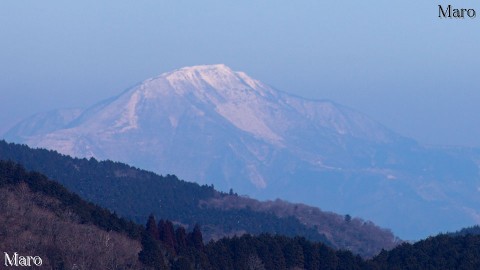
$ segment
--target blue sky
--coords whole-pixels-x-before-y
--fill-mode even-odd
[[[480,79],[478,66],[480,62],[480,19],[448,20],[438,18],[438,4],[480,9],[480,1],[409,1],[320,1],[316,0],[286,1],[277,0],[237,1],[218,0],[132,1],[39,1],[5,0],[0,3],[0,132],[4,131],[16,121],[37,112],[63,107],[84,107],[115,94],[144,79],[184,66],[223,63],[235,70],[241,70],[256,78],[281,90],[309,98],[330,99],[361,111],[396,131],[428,144],[463,145],[480,147],[480,127],[478,117],[480,113]]]

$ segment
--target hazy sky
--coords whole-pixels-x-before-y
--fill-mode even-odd
[[[280,0],[232,1],[228,0],[56,1],[41,1],[3,0],[0,4],[0,133],[22,118],[37,112],[63,107],[84,107],[119,93],[126,88],[149,77],[184,66],[223,63],[235,70],[240,70],[278,89],[309,98],[330,99],[363,112],[394,130],[428,144],[480,146],[480,52],[480,16],[474,19],[452,20],[438,18],[438,4],[480,10],[480,1],[455,0],[395,1],[376,0],[364,1]]]

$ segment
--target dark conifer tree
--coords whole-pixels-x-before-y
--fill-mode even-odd
[[[321,259],[319,263],[320,265],[320,269],[337,269],[338,267],[338,257],[336,253],[331,249],[322,244],[316,244],[316,249]]]
[[[158,223],[157,229],[158,227],[159,240],[163,242],[164,242],[165,229],[166,223],[165,225],[165,220],[161,219]]]
[[[161,269],[167,269],[167,268],[163,254],[158,242],[152,237],[150,233],[143,233],[141,241],[142,249],[139,254],[139,260],[146,266],[152,267],[156,270]]]
[[[289,241],[288,241],[283,249],[285,260],[288,269],[289,268],[293,268],[297,267],[301,269],[305,268],[304,267],[304,255],[302,247],[297,243],[298,239],[294,239]]]
[[[226,238],[224,238],[216,242],[211,241],[206,248],[206,253],[212,265],[212,268],[216,269],[229,270],[234,270],[234,264],[233,259],[234,255],[233,252],[230,248],[231,240]]]
[[[159,240],[159,233],[155,219],[155,218],[152,213],[150,215],[146,224],[146,231],[151,235],[153,239]]]
[[[175,235],[176,239],[176,244],[175,248],[178,254],[185,251],[184,250],[187,248],[187,235],[185,230],[184,227],[180,226],[176,229]]]
[[[271,239],[270,240],[271,244],[269,246],[272,258],[272,262],[271,260],[272,265],[266,266],[269,269],[286,269],[286,265],[285,258],[278,240],[278,236],[277,238]]]
[[[165,223],[163,233],[162,231],[163,235],[160,237],[162,238],[165,245],[170,249],[174,250],[174,248],[176,245],[176,239],[173,225],[171,221],[167,220]]]
[[[193,230],[189,235],[188,239],[189,245],[197,249],[198,250],[203,250],[204,245],[203,242],[203,237],[201,231],[200,225],[198,224],[196,224]]]
[[[172,270],[193,270],[194,268],[194,267],[191,261],[184,257],[179,257],[172,265]]]

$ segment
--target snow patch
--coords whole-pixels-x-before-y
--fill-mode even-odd
[[[282,137],[277,134],[269,128],[263,120],[259,118],[259,114],[253,110],[251,108],[232,103],[225,103],[217,106],[216,111],[228,120],[238,128],[249,133],[266,140],[272,142],[279,143],[283,141]]]
[[[259,81],[253,79],[246,74],[247,73],[241,72],[236,72],[237,76],[241,78],[247,85],[253,89],[257,90],[262,87],[263,87]]]
[[[178,124],[178,120],[177,118],[173,116],[169,116],[169,120],[171,125],[173,128],[177,128]]]
[[[187,93],[192,93],[198,98],[204,101],[210,101],[216,104],[225,100],[246,100],[254,98],[256,95],[265,96],[272,91],[258,81],[251,78],[242,72],[235,72],[223,64],[218,65],[196,66],[183,68],[172,72],[162,74],[153,81],[162,80],[167,81],[170,87],[176,94],[183,95]]]
[[[138,117],[136,113],[136,109],[141,97],[140,98],[141,92],[139,91],[135,91],[131,96],[127,104],[126,103],[125,109],[122,113],[120,119],[115,122],[114,128],[119,129],[120,129],[119,132],[122,133],[132,129],[137,129],[138,127]]]
[[[256,165],[248,165],[247,167],[250,180],[255,187],[258,188],[264,189],[267,187],[267,183],[266,182],[262,176],[257,170],[255,166]]]
[[[391,174],[389,174],[388,176],[387,174],[387,179],[390,180],[396,180],[397,178],[397,177]]]

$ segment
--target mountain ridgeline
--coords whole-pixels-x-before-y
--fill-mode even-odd
[[[230,235],[269,233],[290,236],[299,236],[314,241],[319,241],[336,248],[346,249],[369,258],[384,249],[390,249],[399,243],[397,238],[388,230],[357,218],[349,218],[304,205],[287,203],[283,201],[261,202],[234,194],[228,194],[216,191],[212,186],[200,185],[183,181],[172,175],[160,176],[153,173],[137,169],[121,163],[109,161],[98,162],[94,159],[81,159],[73,158],[43,149],[32,149],[26,146],[0,141],[0,159],[13,161],[23,165],[29,170],[38,171],[57,181],[83,198],[109,209],[126,218],[143,223],[152,212],[158,217],[170,220],[191,229],[195,223],[201,224],[205,240],[216,239]]]
[[[191,269],[220,270],[253,269],[284,270],[288,269],[329,270],[352,269],[364,270],[419,269],[478,269],[480,265],[480,238],[477,227],[460,230],[461,234],[441,235],[411,244],[406,243],[390,251],[384,251],[370,260],[364,260],[348,251],[336,251],[323,244],[309,241],[302,237],[291,238],[279,235],[262,234],[258,236],[245,235],[238,237],[225,238],[205,244],[198,224],[189,233],[181,226],[166,220],[155,221],[154,217],[150,216],[144,228],[120,218],[108,211],[83,200],[57,183],[36,172],[27,172],[21,166],[9,161],[0,161],[0,234],[2,238],[0,245],[1,250],[13,256],[14,252],[23,256],[35,256],[35,263],[41,263],[41,269],[163,269],[186,270]]]
[[[364,217],[392,230],[404,239],[417,239],[443,231],[453,230],[475,223],[480,213],[480,197],[478,193],[480,151],[474,149],[425,147],[390,130],[359,112],[327,100],[309,100],[281,92],[241,72],[236,72],[224,65],[209,65],[183,68],[148,79],[116,96],[81,110],[60,110],[39,114],[23,121],[4,135],[7,140],[50,149],[76,157],[116,160],[161,174],[173,173],[183,179],[213,186],[225,192],[232,188],[237,192],[261,199],[274,199],[279,198],[321,207],[330,211]]]

